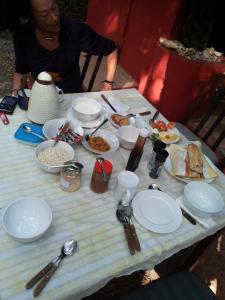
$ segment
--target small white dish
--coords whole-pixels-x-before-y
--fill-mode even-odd
[[[180,141],[181,137],[181,135],[178,129],[174,127],[175,128],[169,129],[168,130],[168,131],[159,132],[159,139],[163,142],[168,145],[176,143]]]
[[[68,120],[71,124],[78,124],[83,128],[85,129],[94,128],[98,126],[106,119],[106,115],[105,112],[102,111],[99,116],[99,117],[93,120],[89,121],[82,121],[78,119],[75,115],[73,110],[71,106],[67,111],[66,116]]]
[[[47,121],[44,125],[42,129],[44,136],[48,139],[54,139],[57,135],[59,132],[59,128],[64,124],[66,120],[65,118],[60,118],[62,119],[54,119]],[[72,131],[74,131],[80,135],[83,136],[84,131],[82,127],[78,124],[71,124],[70,122],[70,127]]]
[[[166,194],[160,191],[152,190],[145,190],[136,194],[132,202],[133,214],[136,220],[145,228],[151,231],[158,233],[169,233],[174,231],[178,229],[182,222],[182,214],[180,208],[173,198]]]
[[[126,126],[119,127],[117,133],[120,143],[120,145],[124,148],[129,150],[133,149],[134,146],[137,140],[140,131],[141,130],[133,126],[129,125],[124,125]]]
[[[212,186],[206,183],[202,182],[189,182],[184,188],[183,200],[186,207],[192,212],[198,216],[203,217],[207,217],[206,218],[214,215],[222,211],[224,207],[224,201],[221,194]]]
[[[189,178],[191,179],[186,178],[183,178],[178,176],[174,176],[172,170],[172,166],[170,157],[169,155],[164,164],[164,166],[165,170],[172,176],[176,178],[178,180],[182,182],[188,183],[191,182],[196,181],[196,180]],[[210,183],[214,181],[215,179],[216,178],[211,178],[209,179],[198,179],[197,181],[205,182],[206,183]],[[214,165],[208,157],[204,155],[204,156],[207,161],[216,172],[216,170]]]
[[[48,204],[44,201],[33,197],[23,197],[10,204],[5,210],[3,216],[3,226],[6,232],[15,239],[21,242],[31,242],[36,240],[43,236],[50,226],[52,221],[52,213],[51,209]]]
[[[39,167],[43,170],[50,173],[56,173],[60,172],[60,168],[51,168],[51,166],[40,161],[38,158],[39,153],[50,147],[53,147],[55,141],[51,140],[47,140],[39,144],[36,149],[35,154],[36,160]],[[74,154],[75,156],[74,149],[68,143],[61,141],[59,141],[57,145],[54,147],[60,147],[64,149],[68,154],[68,159],[64,162],[75,159],[74,158]],[[58,158],[58,160],[51,165],[63,165],[63,162],[60,162]]]
[[[83,96],[84,97],[79,97],[73,100],[72,103],[72,107],[75,117],[80,120],[85,122],[94,120],[99,117],[100,113],[102,109],[101,104],[97,101],[91,98]]]
[[[89,134],[94,131],[92,130],[88,130],[84,133],[84,137],[82,141],[82,145],[88,150],[95,153],[100,154],[102,154],[115,151],[119,148],[119,141],[116,135],[109,131],[104,129],[100,129],[92,136],[99,136],[103,138],[107,142],[111,149],[105,152],[99,151],[95,149],[92,148],[86,140],[85,137],[86,134]]]

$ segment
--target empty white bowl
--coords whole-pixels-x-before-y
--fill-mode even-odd
[[[91,98],[87,97],[79,97],[75,99],[74,99],[72,103],[72,108],[76,118],[82,121],[90,121],[95,119],[100,115],[101,111],[102,108],[100,103],[97,101]]]
[[[59,128],[65,123],[65,119],[61,118],[63,119],[54,119],[47,121],[44,125],[42,130],[44,135],[47,139],[51,139],[55,137],[59,132]],[[77,133],[83,137],[84,131],[82,127],[78,124],[72,124],[70,121],[70,126],[71,130]],[[81,142],[82,138],[78,141]]]
[[[136,142],[137,138],[139,134],[140,129],[137,128],[131,125],[124,125],[126,126],[119,127],[117,132],[120,143],[120,145],[124,148],[129,150],[133,149],[134,146]]]
[[[209,217],[214,215],[218,213],[223,210],[224,206],[224,201],[221,195],[215,188],[208,184],[203,182],[195,181],[197,182],[191,182],[186,185],[184,189],[183,200],[186,207],[192,212],[198,216],[203,217]]]
[[[21,242],[31,242],[43,236],[51,224],[52,220],[52,213],[51,209],[48,204],[44,201],[33,197],[25,197],[17,200],[8,206],[5,211],[3,215],[3,226],[6,232],[15,239]]]
[[[38,158],[38,154],[48,148],[53,146],[54,142],[53,140],[48,140],[39,144],[36,148],[35,154],[37,163],[41,169],[42,169],[47,172],[54,173],[59,173],[61,168],[51,168],[51,165],[63,165],[66,161],[73,160],[75,155],[74,150],[68,143],[61,141],[59,141],[56,147],[60,147],[64,149],[68,154],[68,159],[67,159],[62,163],[61,164],[59,160],[57,160],[52,164],[49,165],[49,164],[41,162]]]

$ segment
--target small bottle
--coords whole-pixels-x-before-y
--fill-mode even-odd
[[[164,163],[166,160],[169,154],[167,150],[163,149],[160,149],[156,154],[155,158],[154,163],[150,170],[149,176],[154,179],[158,178],[159,176]]]
[[[135,144],[134,147],[131,152],[127,163],[126,170],[131,171],[135,171],[138,167],[140,160],[142,156],[144,147],[147,137],[149,134],[149,130],[146,128],[141,128],[139,134],[139,135]]]
[[[68,166],[62,167],[61,172],[60,183],[60,187],[65,191],[69,192],[73,192],[79,189],[81,182],[81,171],[83,167],[82,165],[73,161],[68,161],[64,164],[66,165],[67,164],[74,163],[74,165],[72,166]]]
[[[103,193],[107,191],[108,189],[108,185],[112,171],[112,163],[107,160],[102,159],[102,162],[99,161],[98,158],[97,158],[95,163],[92,175],[90,186],[93,192],[94,191],[96,193]]]
[[[166,144],[163,142],[158,140],[156,141],[155,142],[153,148],[148,164],[148,168],[149,170],[153,167],[155,158],[156,156],[156,152],[157,154],[158,150],[167,148],[166,147]]]

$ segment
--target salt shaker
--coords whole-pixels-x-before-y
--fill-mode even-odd
[[[65,165],[72,164],[74,165],[62,167],[61,171],[60,182],[60,187],[65,191],[69,192],[73,192],[79,189],[81,182],[81,171],[83,167],[83,165],[79,163],[72,161],[67,161],[65,164]]]
[[[108,185],[111,175],[113,166],[112,166],[111,162],[100,157],[98,158],[96,158],[96,160],[93,171],[90,185],[91,189],[96,193],[103,193],[107,191],[108,189]]]
[[[151,178],[155,179],[159,177],[160,173],[164,163],[166,160],[169,154],[165,149],[160,149],[156,154],[153,164],[153,165],[150,170],[149,175]]]
[[[158,140],[156,141],[155,142],[153,148],[148,164],[148,169],[151,170],[151,169],[154,165],[154,161],[155,161],[156,154],[160,149],[164,149],[166,148],[166,144],[163,142]]]

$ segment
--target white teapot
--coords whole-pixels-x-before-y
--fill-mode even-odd
[[[38,76],[37,80],[34,83],[31,90],[31,95],[29,100],[29,104],[27,114],[28,119],[34,123],[43,124],[49,120],[56,118],[58,118],[59,114],[59,102],[61,99],[58,94],[61,93],[61,97],[63,92],[55,86],[53,79],[49,73],[45,72],[41,72]]]

